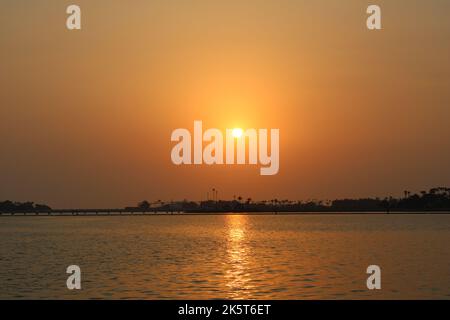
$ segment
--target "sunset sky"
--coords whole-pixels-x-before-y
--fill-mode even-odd
[[[256,200],[277,198],[297,200],[399,195],[405,190],[417,192],[433,186],[450,186],[450,2],[446,0],[417,1],[303,0],[145,0],[47,1],[3,0],[0,5],[0,200],[33,201],[55,207],[112,207],[132,205],[143,199],[158,200],[205,199],[208,189],[217,188],[221,199],[239,195]],[[202,120],[205,128],[280,128],[280,172],[274,176],[260,176],[258,166],[174,166],[170,159],[172,130],[179,128],[193,129],[193,120]],[[369,4],[381,5],[383,31],[369,31],[366,27],[366,9]],[[68,4],[78,4],[82,11],[82,31],[68,31],[65,26]]]

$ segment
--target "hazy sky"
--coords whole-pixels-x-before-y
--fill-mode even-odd
[[[1,0],[0,5],[0,200],[31,201],[46,203],[54,207],[110,207],[131,205],[141,200],[204,199],[209,188],[218,188],[220,198],[231,198],[235,195],[257,199],[326,199],[344,197],[399,195],[405,190],[418,191],[435,186],[450,186],[450,4],[448,0],[347,1],[257,0],[59,1]],[[193,120],[202,120],[206,128],[280,128],[280,173],[275,176],[259,176],[259,166],[174,166],[170,159],[172,129],[184,127],[192,130]],[[374,3],[382,7],[383,31],[368,31],[365,24],[367,6]],[[65,26],[67,5],[76,3],[82,8],[82,31],[68,31]]]

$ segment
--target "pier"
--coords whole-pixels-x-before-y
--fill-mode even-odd
[[[54,209],[50,210],[41,211],[5,212],[0,212],[0,216],[136,216],[159,215],[164,215],[183,214],[185,211],[169,211],[147,210],[137,210],[115,209]]]

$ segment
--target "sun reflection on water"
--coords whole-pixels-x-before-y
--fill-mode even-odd
[[[251,261],[250,249],[247,243],[247,239],[248,217],[244,215],[230,215],[226,217],[227,235],[227,257],[225,275],[226,284],[229,294],[228,298],[237,299],[241,299],[246,298],[253,287],[250,283],[251,278],[249,272]]]

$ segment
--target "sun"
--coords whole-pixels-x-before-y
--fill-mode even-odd
[[[240,138],[243,134],[243,130],[240,128],[234,128],[232,131],[232,133],[233,137],[238,138]]]

